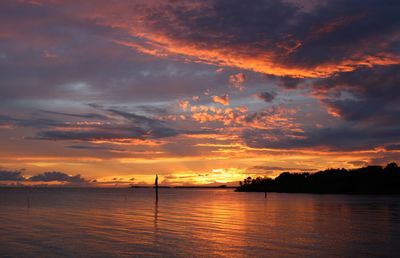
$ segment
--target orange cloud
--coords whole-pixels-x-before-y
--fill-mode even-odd
[[[192,100],[196,102],[199,101],[200,97],[198,96],[194,96],[193,95]]]
[[[224,94],[226,95],[218,96],[213,96],[212,98],[214,102],[219,103],[225,106],[228,105],[229,105],[229,98],[228,94]]]
[[[181,107],[185,112],[187,108],[188,109],[190,105],[189,101],[181,100],[179,102],[179,107]]]
[[[301,78],[325,78],[339,72],[348,72],[353,71],[360,67],[369,67],[377,65],[389,65],[400,64],[400,56],[392,54],[384,53],[377,55],[372,55],[361,52],[352,54],[349,58],[340,61],[336,63],[324,63],[311,68],[291,66],[277,63],[275,59],[277,54],[271,50],[265,50],[264,52],[248,56],[244,54],[234,54],[237,52],[242,53],[251,52],[248,46],[241,46],[240,49],[229,49],[229,46],[222,49],[204,49],[193,44],[187,45],[183,42],[171,39],[164,35],[155,35],[151,33],[146,33],[144,38],[148,40],[145,45],[119,40],[114,42],[122,45],[134,48],[138,51],[147,54],[160,57],[186,56],[186,60],[219,66],[224,66],[233,67],[276,76],[285,76]]]
[[[233,87],[240,90],[241,91],[245,90],[244,89],[243,83],[244,83],[246,79],[246,75],[243,73],[237,73],[239,74],[230,75],[229,77],[229,81],[232,86]]]
[[[159,146],[168,143],[168,141],[162,140],[145,139],[125,138],[116,138],[112,139],[100,139],[88,141],[91,143],[96,144],[109,144],[118,145],[137,146]]]
[[[223,16],[222,8],[216,8],[214,1],[197,3],[180,1],[172,8],[156,6],[149,4],[150,8],[141,8],[137,11],[140,18],[135,21],[131,18],[129,22],[121,18],[106,17],[102,22],[106,25],[115,28],[126,30],[133,36],[134,40],[116,39],[115,43],[133,48],[142,53],[164,58],[214,65],[218,67],[217,72],[221,72],[223,67],[232,67],[270,75],[303,78],[325,78],[340,72],[353,71],[361,67],[367,66],[400,64],[400,55],[387,46],[381,52],[375,44],[384,44],[389,45],[395,42],[398,36],[394,31],[381,41],[380,34],[374,38],[373,30],[369,34],[361,32],[353,37],[361,40],[356,43],[346,42],[346,35],[350,29],[356,30],[353,24],[359,25],[365,19],[372,23],[381,19],[382,12],[368,13],[368,4],[357,13],[345,12],[340,17],[334,12],[331,16],[321,17],[312,13],[280,17],[289,20],[298,18],[299,28],[293,29],[292,23],[286,23],[277,18],[276,26],[270,34],[261,28],[265,21],[274,22],[274,18],[268,19],[268,11],[275,12],[268,9],[269,4],[257,3],[265,6],[265,16],[260,12],[254,12],[255,6],[249,5],[249,11],[253,11],[254,17],[252,30],[248,30],[237,23],[231,23],[229,18]],[[318,55],[315,62],[307,61],[302,58],[320,53],[328,53],[332,54]],[[212,28],[204,28],[206,23],[218,22],[219,26]],[[336,8],[343,8],[331,1],[332,11]],[[283,0],[280,4],[282,9],[289,8]],[[347,47],[345,56],[341,51],[341,45]],[[331,38],[338,39],[340,43],[337,47]],[[389,26],[384,22],[380,22],[378,26]],[[128,16],[125,11],[126,17],[136,17],[131,12]],[[316,13],[326,10],[316,8]],[[279,31],[279,36],[274,34],[274,30]],[[330,58],[336,54],[338,58]],[[241,7],[237,6],[239,14]],[[230,29],[229,35],[225,32]],[[173,12],[179,9],[181,12]],[[359,44],[358,48],[353,44]],[[327,55],[328,58],[320,58]]]

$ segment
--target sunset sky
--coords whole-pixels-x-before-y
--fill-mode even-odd
[[[313,171],[333,167],[351,168],[400,160],[400,1],[380,0],[261,0],[147,1],[97,0],[0,0],[0,184],[56,184],[101,186],[152,183],[157,172],[160,177],[159,183],[166,185],[220,184],[239,181],[248,176],[276,176],[283,172]]]

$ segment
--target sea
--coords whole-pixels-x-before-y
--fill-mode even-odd
[[[103,188],[0,188],[0,257],[253,257],[400,257],[400,196],[291,194],[279,193],[257,193],[235,192],[231,189],[193,189],[163,188],[159,189],[159,198],[156,202],[154,189],[148,188],[117,189]]]

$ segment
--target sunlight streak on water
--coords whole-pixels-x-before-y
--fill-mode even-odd
[[[31,189],[29,195],[31,208],[27,208],[26,199],[27,189],[0,189],[0,256],[83,257],[138,256],[163,257],[310,257],[341,257],[345,256],[360,257],[392,257],[400,252],[400,197],[386,196],[317,195],[301,194],[268,194],[268,198],[264,199],[264,193],[236,193],[229,189],[160,189],[160,201],[156,203],[153,189]]]

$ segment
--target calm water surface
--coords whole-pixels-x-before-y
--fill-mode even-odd
[[[400,197],[392,196],[370,196],[287,194],[270,193],[266,200],[263,193],[236,193],[229,189],[160,189],[160,199],[156,204],[153,189],[33,189],[29,190],[30,208],[27,207],[27,189],[0,189],[0,257],[136,257],[327,257],[400,257]]]

